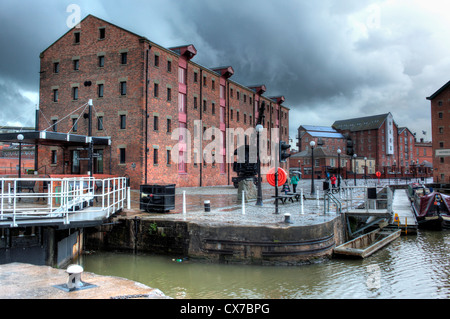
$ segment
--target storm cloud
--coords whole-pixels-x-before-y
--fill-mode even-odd
[[[407,127],[419,137],[424,137],[421,131],[427,131],[426,139],[431,139],[430,103],[425,98],[433,93],[449,80],[450,60],[450,43],[448,33],[450,25],[450,4],[445,0],[322,0],[318,1],[288,0],[275,1],[267,0],[148,0],[69,1],[3,0],[0,13],[1,42],[0,87],[0,126],[17,120],[10,108],[19,107],[25,116],[18,121],[33,125],[34,107],[38,102],[39,78],[39,53],[69,30],[66,23],[70,13],[66,11],[69,4],[78,4],[82,17],[92,14],[141,35],[165,47],[193,43],[199,52],[193,60],[207,67],[231,65],[236,72],[231,79],[244,85],[265,84],[267,88],[266,96],[285,95],[285,105],[290,108],[290,136],[295,139],[297,126],[305,124],[329,126],[336,120],[391,112],[398,125]]]

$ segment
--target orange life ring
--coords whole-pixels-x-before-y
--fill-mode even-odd
[[[286,182],[287,178],[287,174],[285,170],[279,167],[278,170],[278,186],[281,186]],[[271,186],[275,186],[275,169],[273,166],[268,172],[266,176],[268,182]]]

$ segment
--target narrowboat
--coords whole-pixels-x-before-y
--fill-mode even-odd
[[[412,185],[409,192],[413,210],[416,216],[419,228],[424,229],[441,230],[444,228],[450,228],[450,196],[437,192],[435,192],[428,188],[422,185],[420,186]]]

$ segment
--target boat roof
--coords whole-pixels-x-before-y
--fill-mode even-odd
[[[420,198],[420,205],[418,215],[420,217],[426,216],[428,212],[432,207],[432,205],[434,205],[436,197],[438,194],[442,199],[442,207],[440,207],[441,212],[444,213],[449,214],[450,212],[450,196],[437,192],[432,192],[431,194],[425,195]]]

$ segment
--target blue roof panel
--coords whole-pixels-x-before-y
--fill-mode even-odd
[[[328,132],[337,133],[337,131],[331,127],[323,126],[306,125],[302,125],[303,128],[308,131],[324,132]]]
[[[309,134],[313,137],[318,137],[335,138],[344,138],[344,136],[340,133],[321,132],[315,132],[309,131],[308,134]]]

